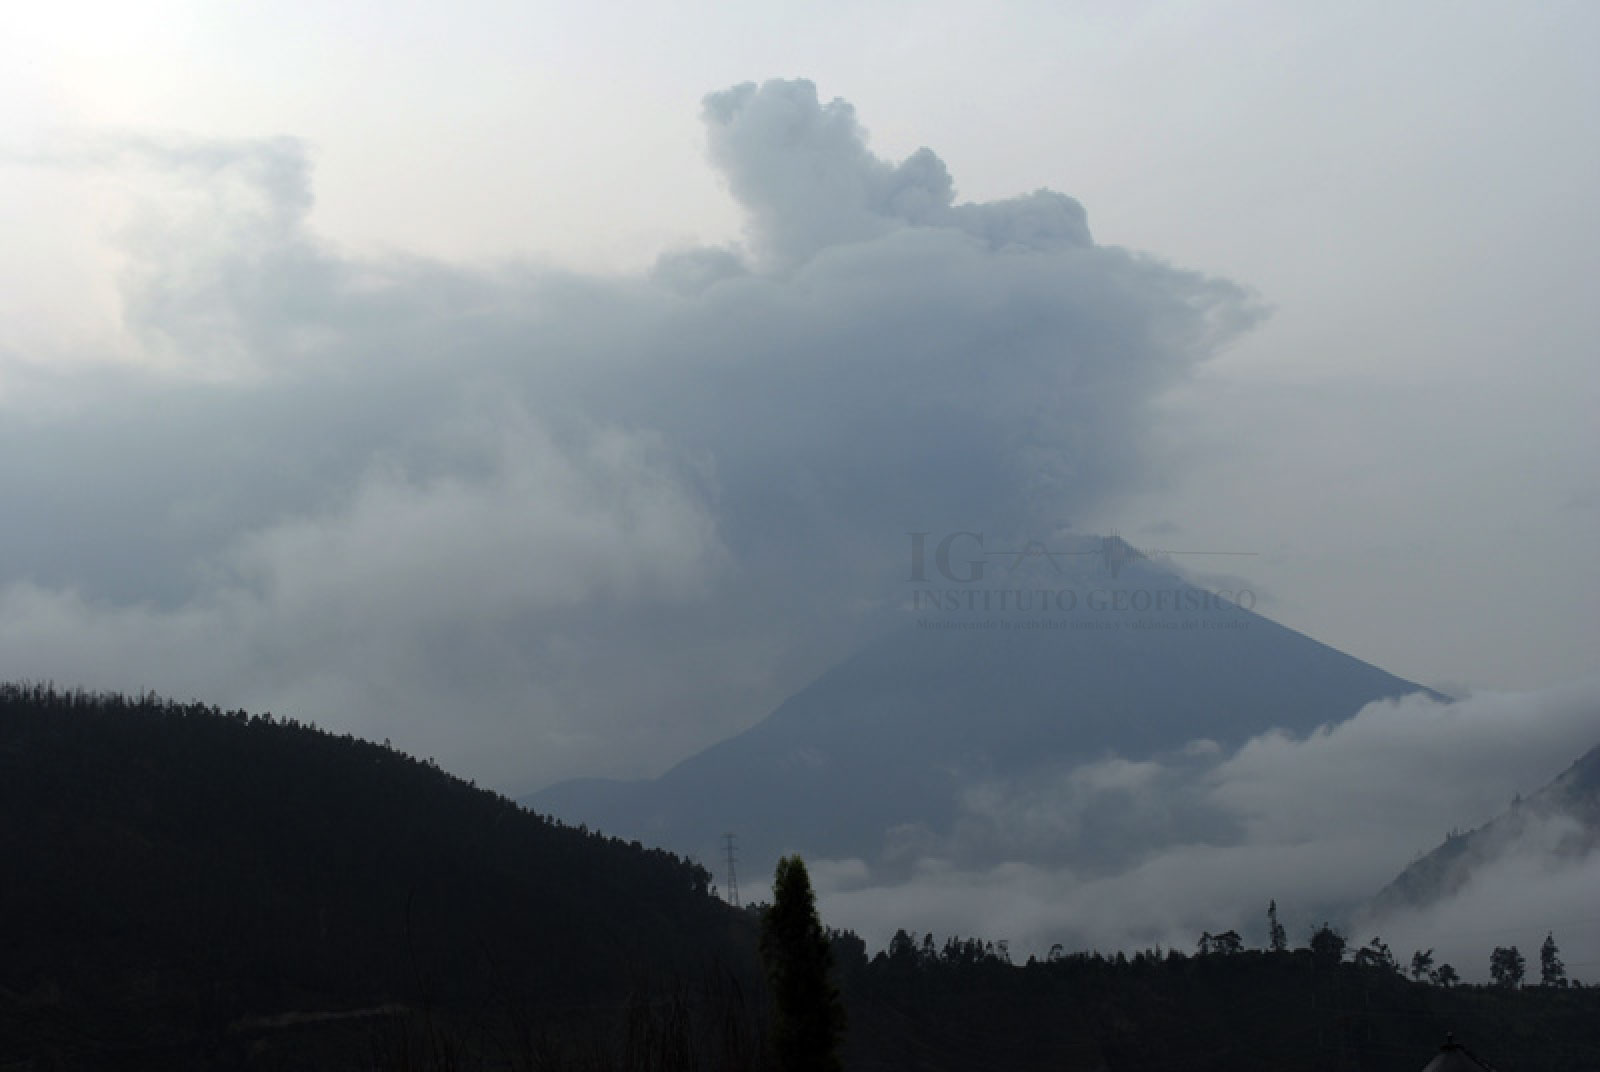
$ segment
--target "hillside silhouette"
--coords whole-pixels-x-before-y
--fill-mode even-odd
[[[1403,910],[1424,911],[1435,908],[1466,889],[1477,877],[1519,857],[1551,870],[1580,864],[1600,847],[1600,746],[1594,747],[1546,785],[1525,798],[1519,797],[1505,811],[1480,827],[1464,832],[1452,832],[1436,847],[1410,864],[1374,897],[1365,910],[1368,918],[1380,918]]]
[[[267,1051],[311,1024],[340,1026],[352,1037],[397,1010],[477,1011],[514,1004],[548,1025],[753,964],[754,928],[709,894],[709,873],[675,856],[560,825],[396,750],[285,720],[186,704],[5,685],[0,690],[0,856],[8,864],[0,888],[0,1068],[25,1055],[7,1051],[19,1041],[77,1067],[97,1067],[113,1052],[123,1066],[178,1067],[176,1055],[200,1055],[198,1067],[233,1064],[258,1043]]]
[[[706,870],[669,853],[553,822],[399,751],[288,720],[163,701],[0,684],[0,1069],[542,1069],[760,1070],[771,1067],[770,1010],[756,947],[763,907],[730,908],[713,896]],[[845,1069],[1394,1069],[1420,1069],[1450,1030],[1502,1069],[1585,1070],[1600,1047],[1600,989],[1449,987],[1418,984],[1383,966],[1319,962],[1308,950],[1197,956],[1165,950],[1132,955],[1060,954],[1018,966],[994,943],[903,935],[874,955],[856,935],[832,931],[830,941],[848,1026],[843,1052]]]

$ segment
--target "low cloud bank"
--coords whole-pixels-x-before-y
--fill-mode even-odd
[[[1351,720],[1298,740],[1276,733],[1257,737],[1229,755],[1199,741],[1181,753],[1138,763],[1111,758],[1019,784],[988,784],[968,793],[963,819],[946,839],[908,832],[902,857],[871,866],[862,861],[819,861],[814,868],[825,918],[883,944],[896,928],[1009,940],[1014,954],[1042,953],[1058,941],[1068,948],[1135,949],[1157,945],[1191,950],[1201,932],[1235,929],[1257,944],[1264,944],[1267,904],[1275,898],[1292,941],[1303,944],[1311,927],[1327,919],[1350,926],[1353,946],[1380,934],[1398,955],[1430,947],[1468,978],[1485,977],[1492,947],[1515,943],[1533,960],[1547,930],[1554,930],[1573,975],[1600,961],[1600,936],[1591,905],[1600,855],[1560,860],[1542,849],[1562,830],[1542,830],[1430,911],[1371,918],[1361,907],[1415,858],[1456,830],[1479,826],[1504,810],[1515,796],[1539,789],[1600,741],[1600,679],[1569,686],[1522,694],[1478,694],[1448,705],[1417,696],[1368,706]]]

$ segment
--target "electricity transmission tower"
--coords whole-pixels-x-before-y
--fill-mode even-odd
[[[735,907],[740,907],[736,867],[737,858],[736,837],[732,832],[724,834],[724,852],[727,870],[728,903]]]

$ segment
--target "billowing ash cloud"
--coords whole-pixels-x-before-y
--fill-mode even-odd
[[[30,165],[114,176],[141,195],[119,238],[122,322],[143,363],[45,365],[26,352],[0,361],[0,675],[167,693],[274,710],[400,744],[516,790],[575,773],[642,774],[748,723],[870,629],[899,581],[905,531],[958,527],[1040,531],[1143,479],[1150,402],[1258,315],[1239,287],[1091,241],[1081,206],[1053,191],[985,204],[959,204],[944,164],[926,149],[897,164],[874,156],[847,103],[821,104],[809,82],[766,82],[710,95],[705,104],[711,159],[748,215],[748,248],[675,250],[639,278],[589,277],[528,265],[492,269],[338,252],[307,230],[311,176],[299,143],[92,139],[37,155]]]
[[[1266,905],[1275,898],[1292,941],[1303,945],[1311,927],[1326,920],[1349,926],[1353,947],[1380,935],[1399,954],[1430,947],[1468,978],[1485,978],[1492,947],[1515,943],[1529,956],[1553,928],[1571,965],[1600,963],[1600,937],[1589,908],[1600,854],[1560,861],[1543,852],[1537,835],[1434,910],[1374,916],[1363,907],[1417,855],[1435,847],[1452,830],[1478,826],[1504,810],[1515,796],[1539,789],[1600,740],[1600,680],[1530,694],[1480,694],[1449,704],[1418,695],[1370,705],[1348,721],[1298,740],[1278,733],[1257,737],[1230,755],[1201,740],[1180,753],[1137,763],[1113,757],[1024,784],[989,784],[968,793],[964,819],[948,839],[907,838],[905,858],[875,868],[859,860],[818,861],[814,869],[825,918],[882,944],[899,927],[1008,940],[1020,954],[1042,953],[1057,941],[1071,948],[1134,949],[1158,944],[1190,950],[1201,932],[1235,929],[1259,945],[1265,941]],[[1546,840],[1561,836],[1563,819],[1552,819]]]
[[[1003,202],[955,205],[955,187],[944,163],[925,147],[897,165],[877,158],[869,150],[851,104],[837,99],[821,107],[809,82],[744,84],[706,98],[711,155],[726,176],[732,191],[747,210],[754,250],[778,264],[800,264],[827,248],[878,239],[907,224],[956,230],[979,239],[992,249],[1051,251],[1093,246],[1082,205],[1067,196],[1047,190]]]

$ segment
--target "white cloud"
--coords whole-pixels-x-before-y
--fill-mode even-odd
[[[1515,794],[1536,791],[1600,740],[1600,680],[1526,694],[1481,694],[1447,705],[1416,696],[1369,705],[1351,720],[1298,741],[1277,733],[1254,738],[1229,756],[1193,749],[1149,763],[1112,758],[1018,785],[991,784],[969,795],[954,835],[917,842],[920,857],[863,872],[858,861],[840,876],[825,860],[815,870],[824,917],[833,925],[858,929],[871,942],[885,942],[897,927],[1010,940],[1014,953],[1043,953],[1053,942],[1084,948],[1191,947],[1201,932],[1234,929],[1263,941],[1267,901],[1276,899],[1292,940],[1303,943],[1310,927],[1326,919],[1349,920],[1417,854],[1438,844],[1451,829],[1479,825],[1504,809]],[[1591,925],[1592,878],[1600,856],[1559,865],[1529,843],[1523,852],[1496,866],[1427,918],[1361,919],[1352,940],[1364,944],[1375,928],[1397,952],[1437,945],[1468,978],[1485,974],[1489,949],[1517,935],[1526,955],[1531,934],[1570,922],[1563,941],[1569,963],[1600,960],[1600,930]]]

